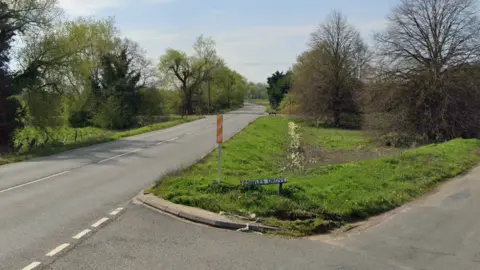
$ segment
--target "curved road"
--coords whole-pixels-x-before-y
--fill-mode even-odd
[[[91,223],[107,213],[128,203],[136,194],[156,181],[162,174],[188,165],[196,161],[215,147],[216,116],[208,116],[207,118],[159,131],[144,134],[109,143],[92,146],[55,155],[0,167],[0,269],[20,269],[34,260],[43,258],[47,252],[76,233],[81,228],[88,228]],[[241,109],[224,116],[224,137],[228,138],[258,117],[264,112],[264,107],[246,105]]]
[[[154,182],[163,173],[193,162],[215,147],[215,116],[162,131],[150,133],[107,144],[82,149],[46,158],[0,167],[0,269],[222,269],[430,269],[434,270],[469,269],[480,269],[480,171],[480,167],[443,185],[433,194],[366,223],[361,229],[337,236],[324,236],[307,239],[288,239],[220,230],[183,221],[137,204],[131,200],[139,191]],[[264,108],[248,105],[242,110],[225,116],[225,132],[228,137],[259,116]]]

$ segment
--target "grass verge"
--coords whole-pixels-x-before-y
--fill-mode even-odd
[[[37,157],[50,155],[92,145],[112,141],[153,131],[164,129],[203,118],[203,116],[190,116],[186,119],[175,119],[160,123],[149,125],[143,127],[125,131],[113,131],[90,127],[82,128],[76,128],[64,127],[49,131],[57,138],[51,143],[35,148],[30,151],[23,151],[13,154],[0,155],[0,165],[21,161]],[[21,135],[25,136],[24,140],[28,141],[32,139],[41,137],[37,130],[28,127]]]
[[[457,139],[441,144],[428,145],[417,149],[397,151],[388,155],[373,159],[369,156],[364,160],[330,165],[318,164],[303,171],[282,171],[285,166],[286,147],[289,143],[288,126],[288,119],[281,117],[261,117],[222,146],[222,185],[215,184],[217,153],[214,151],[197,164],[183,171],[166,177],[150,190],[156,195],[176,203],[202,208],[216,212],[222,211],[247,216],[252,213],[262,218],[263,223],[284,228],[286,234],[300,236],[326,232],[336,227],[393,209],[431,190],[441,181],[459,174],[475,165],[479,160],[478,150],[480,146],[480,141],[475,139]],[[309,133],[304,138],[317,147],[332,151],[350,151],[358,149],[378,150],[373,141],[358,131],[333,130],[301,128],[302,133]],[[241,180],[285,177],[289,180],[284,186],[283,196],[277,196],[277,185],[269,186],[243,187],[239,185]]]

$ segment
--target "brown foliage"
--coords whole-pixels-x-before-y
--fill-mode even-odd
[[[350,25],[340,13],[334,12],[325,23],[321,24],[312,35],[310,43],[311,49],[298,57],[296,66],[294,68],[294,82],[291,90],[299,106],[299,112],[303,115],[318,121],[324,121],[328,126],[341,127],[358,127],[359,123],[355,119],[359,112],[356,93],[362,86],[359,80],[359,69],[365,62],[366,48],[361,39],[358,31]],[[354,122],[350,121],[353,117]]]
[[[460,137],[473,137],[480,135],[480,99],[479,82],[480,68],[478,60],[480,55],[480,26],[476,13],[474,0],[403,0],[389,18],[388,29],[376,38],[380,46],[379,54],[386,65],[382,67],[380,75],[366,94],[368,116],[366,121],[370,127],[381,129],[384,133],[393,132],[412,137],[419,136],[426,141],[440,141]]]

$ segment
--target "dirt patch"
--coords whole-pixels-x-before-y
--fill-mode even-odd
[[[395,148],[358,148],[353,150],[335,149],[326,149],[316,146],[308,145],[304,145],[304,151],[308,161],[308,167],[310,168],[334,164],[338,164],[368,160],[384,157],[397,155],[402,153],[406,150]]]

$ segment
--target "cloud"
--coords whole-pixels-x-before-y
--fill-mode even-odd
[[[355,25],[362,35],[367,41],[368,42],[372,42],[373,40],[373,34],[380,31],[384,30],[386,27],[388,22],[385,18],[381,20],[377,20],[373,21],[363,22],[355,24]]]
[[[108,8],[112,8],[122,6],[125,2],[121,0],[59,0],[59,5],[68,15],[79,16],[86,16],[93,15],[100,11]]]
[[[317,25],[277,26],[267,26],[243,28],[211,34],[215,41],[218,54],[223,58],[229,66],[250,80],[257,82],[264,82],[268,76],[277,70],[285,71],[296,62],[296,57],[307,49],[307,43],[310,35],[315,29]],[[200,33],[187,32],[173,33],[166,30],[130,30],[123,34],[138,42],[147,52],[148,57],[156,62],[168,47],[172,47],[190,53],[196,38]],[[354,24],[367,40],[373,32],[383,30],[386,24],[385,20],[372,21]]]
[[[239,29],[231,31],[211,34],[215,41],[218,54],[226,61],[229,66],[250,80],[257,82],[261,82],[265,81],[267,77],[277,70],[287,70],[295,61],[297,55],[303,52],[306,48],[306,43],[310,34],[314,29],[315,25],[302,25],[298,26],[262,26]],[[138,42],[147,52],[147,56],[154,61],[158,61],[158,59],[165,51],[169,46],[178,49],[191,53],[191,48],[196,38],[201,33],[189,33],[183,32],[181,34],[158,30],[136,30],[132,29],[124,32],[124,35]]]
[[[145,0],[145,2],[150,3],[168,3],[176,1],[177,0]]]
[[[73,16],[87,16],[94,15],[103,10],[111,8],[115,8],[125,6],[129,0],[59,0],[59,6],[64,9],[67,14]],[[177,0],[141,0],[145,3],[157,4],[162,3],[169,3]]]

